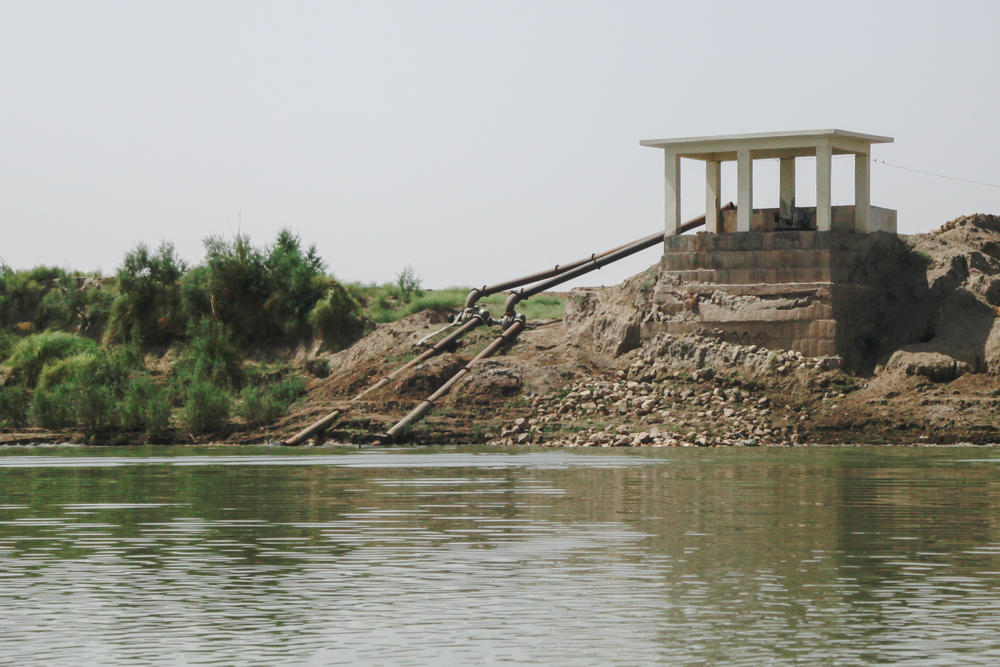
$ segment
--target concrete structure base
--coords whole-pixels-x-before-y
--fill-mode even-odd
[[[911,311],[926,289],[925,267],[915,260],[895,234],[882,232],[866,234],[832,231],[751,232],[688,235],[668,237],[653,298],[659,317],[644,324],[640,335],[646,339],[660,332],[711,335],[736,342],[800,351],[810,356],[841,356],[847,366],[859,368],[871,365],[883,351],[920,338],[927,317]]]

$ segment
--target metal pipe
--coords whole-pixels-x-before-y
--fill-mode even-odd
[[[510,289],[565,273],[630,245],[632,243],[619,246],[564,265],[556,265],[554,268],[492,285],[472,289],[466,298],[465,307],[470,309],[481,298]],[[659,233],[633,242],[634,243],[656,237],[662,240],[663,234]]]
[[[335,421],[342,414],[343,410],[338,408],[329,413],[322,418],[311,424],[281,443],[288,446],[296,446],[316,432],[322,431]]]
[[[470,319],[454,332],[434,345],[415,358],[350,399],[351,403],[357,401],[369,393],[387,384],[409,369],[430,358],[472,329],[483,323],[488,314],[484,311],[480,311],[473,314]],[[345,410],[341,408],[337,408],[284,441],[283,444],[287,446],[296,446],[314,434],[324,430],[335,421]]]
[[[592,271],[646,249],[663,241],[665,233],[658,233],[619,247],[595,257],[593,261],[585,263],[572,270],[562,272],[546,281],[510,294],[506,300],[504,316],[508,318],[515,316],[514,309],[517,303],[532,296]],[[691,230],[706,223],[704,214],[684,223],[680,228],[681,232]],[[730,210],[735,207],[731,202],[719,210]]]
[[[557,265],[551,269],[500,283],[471,290],[466,299],[466,310],[471,310],[478,299],[508,289],[541,280],[550,279],[527,290],[511,293],[505,304],[505,319],[515,318],[510,327],[436,392],[391,429],[388,435],[393,436],[401,429],[427,412],[438,397],[444,395],[458,379],[466,374],[472,363],[486,356],[490,356],[515,327],[520,327],[511,335],[515,338],[523,326],[523,319],[516,319],[514,308],[517,303],[538,293],[664,241],[664,232],[650,235],[637,240],[564,265]],[[489,313],[482,310],[473,313],[469,320],[461,327],[417,357],[353,397],[351,403],[389,383],[405,371],[430,358],[473,328],[484,322]],[[294,446],[333,423],[345,411],[339,407],[283,442],[286,446]],[[678,233],[689,231],[706,223],[703,215],[683,223],[679,228]],[[731,210],[737,207],[730,201],[722,210]]]
[[[414,408],[411,412],[389,429],[385,435],[387,439],[392,440],[410,425],[425,415],[433,406],[434,402],[446,395],[457,382],[470,372],[473,365],[480,360],[493,355],[506,341],[515,339],[525,325],[525,321],[522,315],[517,319],[485,348],[437,390]]]
[[[423,347],[426,345],[427,341],[436,336],[442,332],[447,330],[452,327],[460,323],[460,322],[457,318],[446,326],[427,335],[420,339],[417,343],[417,347]]]
[[[453,342],[484,322],[485,316],[483,312],[475,312],[470,319],[454,332],[426,350],[421,354],[361,392],[351,400],[356,401],[371,392],[387,384],[409,369],[425,361],[440,352]]]

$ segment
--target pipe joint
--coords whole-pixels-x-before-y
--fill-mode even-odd
[[[505,313],[499,322],[501,328],[506,329],[513,325],[516,322],[521,322],[522,324],[526,322],[526,318],[524,314],[518,313]]]
[[[479,288],[473,288],[468,294],[466,298],[464,306],[466,310],[473,308],[476,302],[482,295],[482,290]],[[481,289],[485,290],[485,286]]]
[[[522,295],[517,292],[511,292],[508,297],[505,303],[503,318],[513,317],[515,314],[514,310],[515,306],[521,299]]]
[[[475,318],[488,325],[492,323],[492,318],[488,310],[484,308],[467,307],[452,317],[452,323],[459,324],[465,323]]]

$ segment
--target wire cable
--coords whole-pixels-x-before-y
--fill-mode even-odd
[[[860,153],[856,155],[863,155],[867,157],[874,163],[928,176],[969,184],[1000,189],[1000,184],[991,183],[962,178],[914,168],[885,161],[881,159],[875,158],[869,154]],[[854,154],[841,154],[832,156],[834,159],[843,158],[853,158]],[[808,155],[806,156],[801,156],[802,159],[815,160],[815,156]]]
[[[913,168],[888,162],[883,160],[874,158],[870,156],[872,162],[916,173],[928,176],[940,178],[959,182],[987,187],[1000,189],[1000,184],[996,184],[961,178]]]

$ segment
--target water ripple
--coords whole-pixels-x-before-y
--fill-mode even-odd
[[[179,457],[79,456],[0,457],[0,482],[10,504],[0,506],[0,662],[12,664],[497,664],[729,664],[988,663],[1000,659],[1000,526],[994,517],[1000,491],[990,467],[957,462],[958,453],[872,457],[864,451],[688,452],[666,458],[619,455],[368,452],[331,455],[201,456]]]

